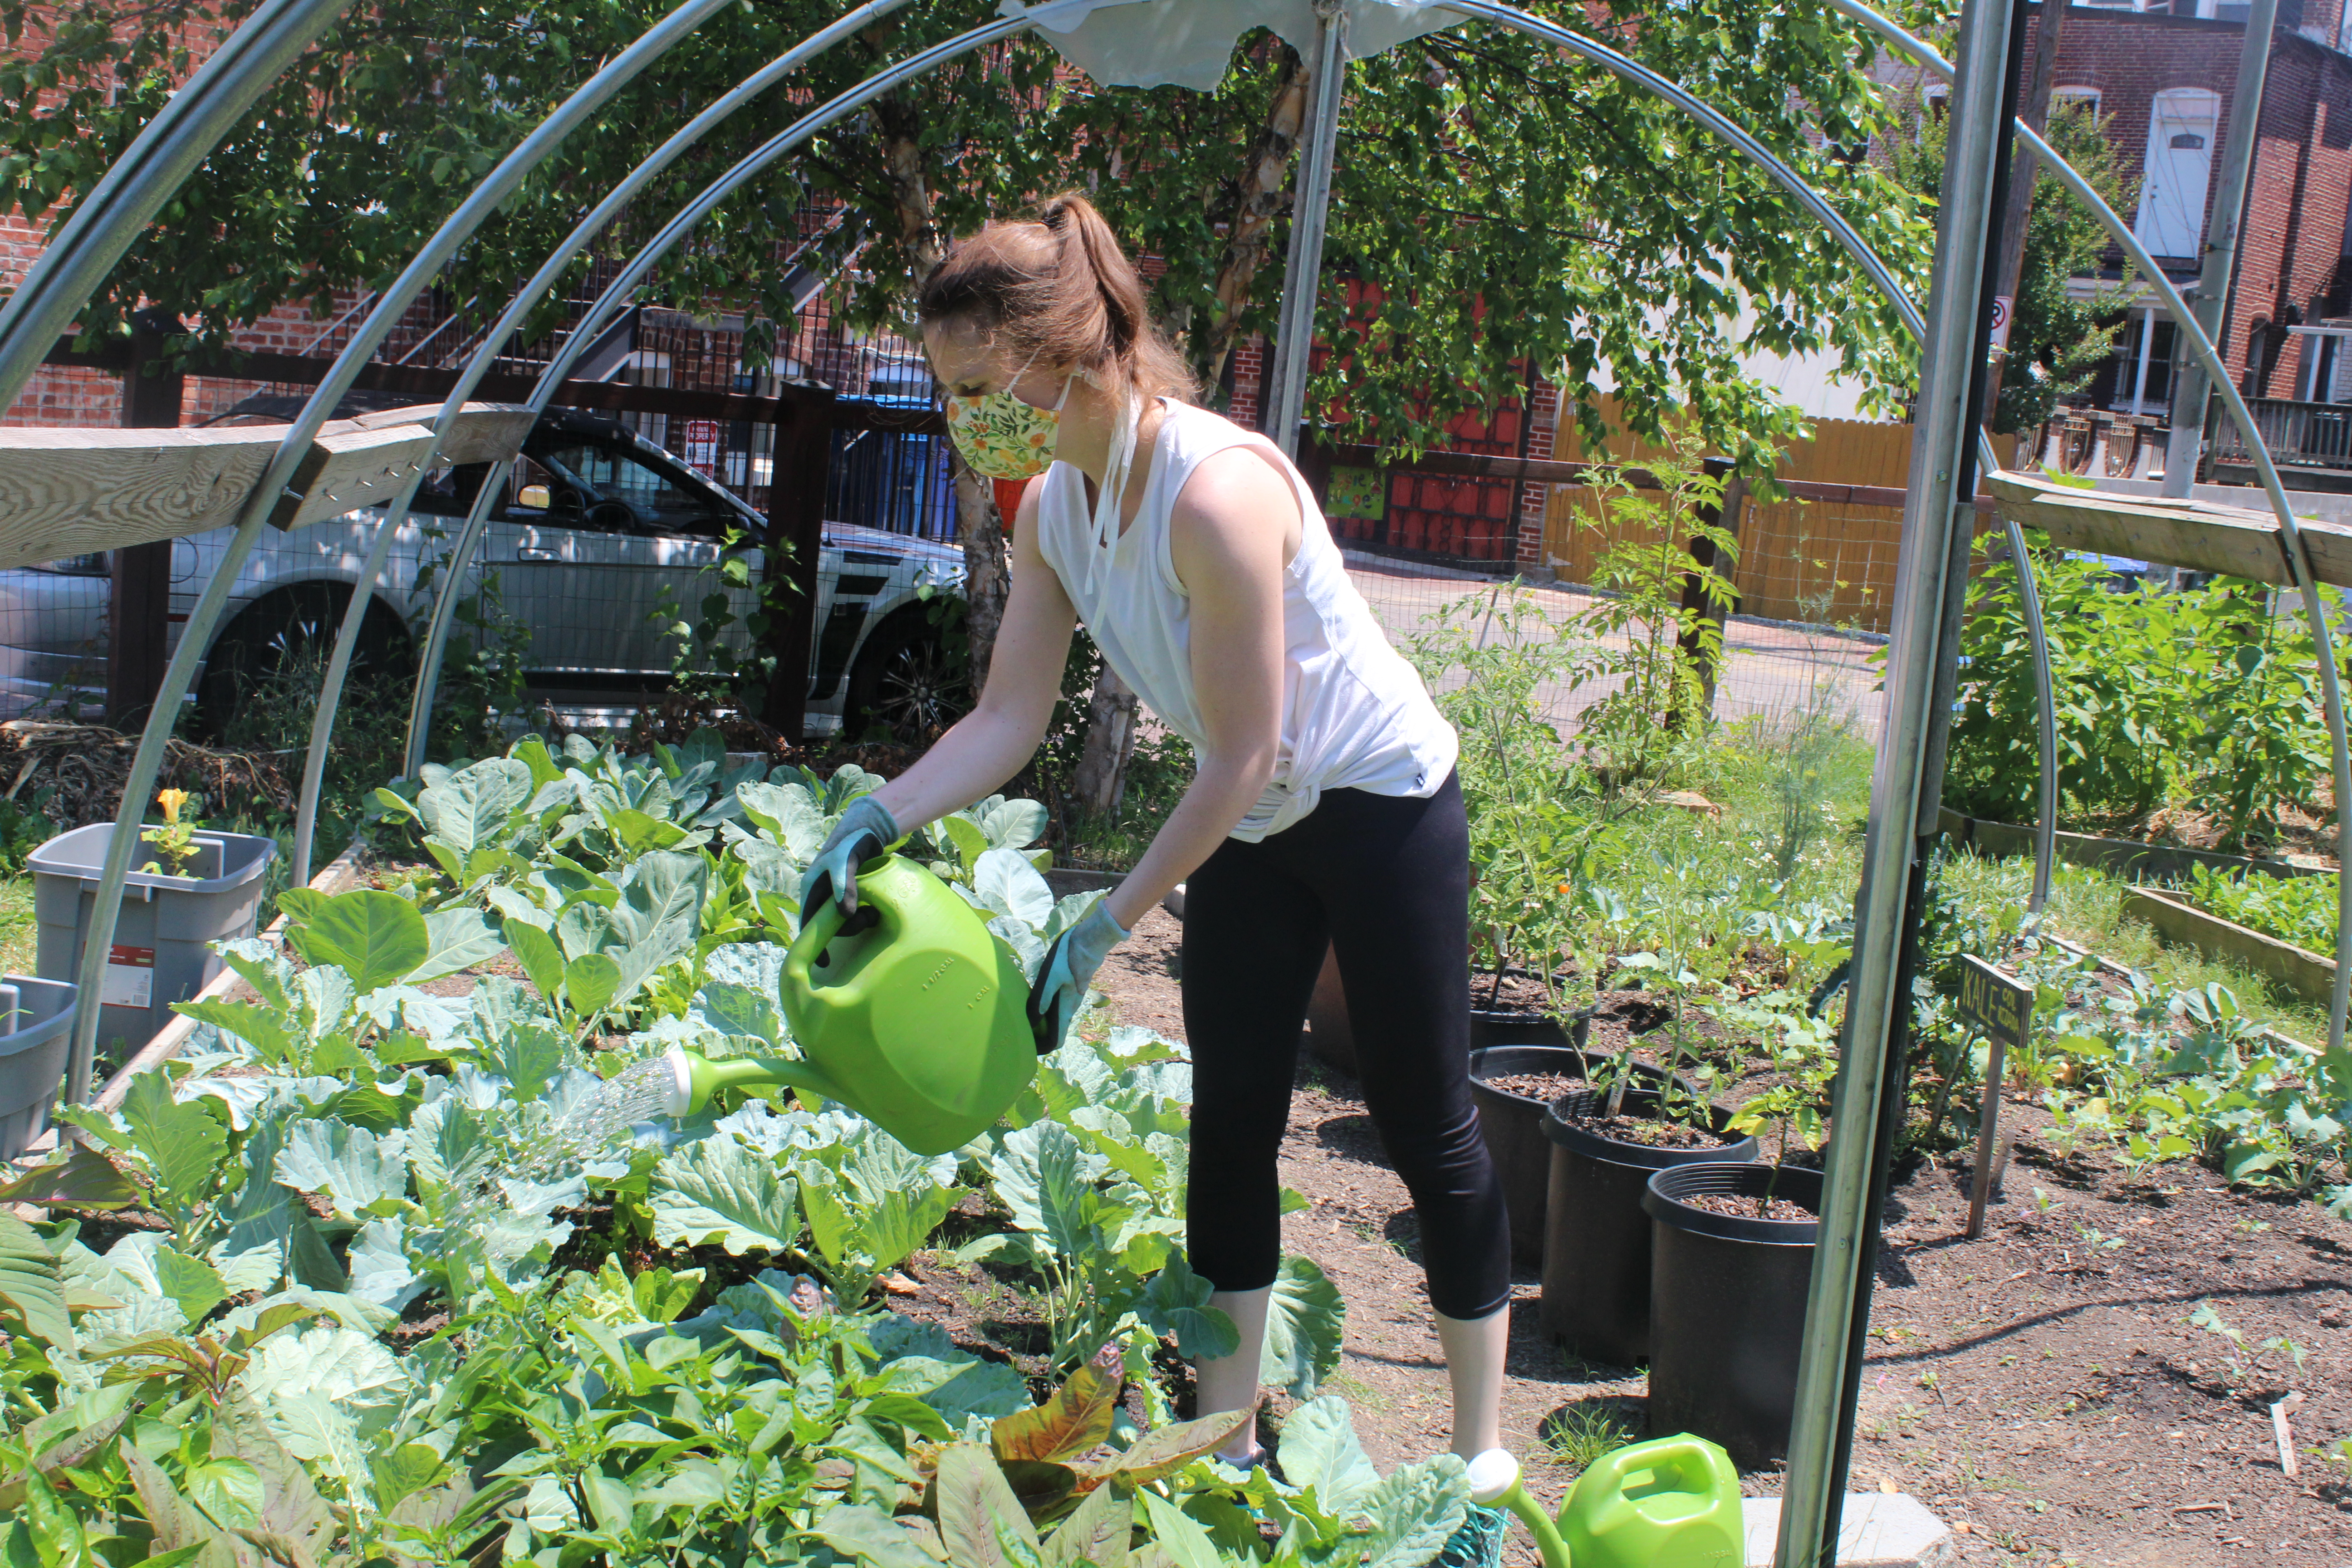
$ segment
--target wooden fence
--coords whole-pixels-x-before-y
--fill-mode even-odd
[[[1759,503],[1751,496],[1733,495],[1731,523],[1738,542],[1738,560],[1732,574],[1739,614],[1885,632],[1900,540],[1902,510],[1884,491],[1902,491],[1907,484],[1912,437],[1908,424],[1816,420],[1813,437],[1790,443],[1777,477],[1811,491],[1811,497]],[[1632,541],[1637,523],[1608,513],[1589,486],[1562,484],[1551,487],[1541,544],[1545,562],[1564,583],[1590,584],[1605,548]],[[1630,467],[1666,450],[1659,445],[1621,437],[1608,457]],[[1580,439],[1570,420],[1562,420],[1561,456],[1571,460],[1582,458]],[[1877,490],[1866,502],[1838,497],[1841,485]]]

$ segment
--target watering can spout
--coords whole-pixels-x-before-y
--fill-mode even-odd
[[[664,1058],[670,1070],[663,1112],[673,1117],[683,1117],[705,1107],[719,1088],[803,1088],[865,1113],[854,1098],[810,1062],[780,1057],[742,1057],[714,1062],[682,1047],[673,1047]]]
[[[1508,1451],[1497,1448],[1485,1451],[1469,1463],[1467,1478],[1472,1501],[1483,1507],[1504,1509],[1515,1515],[1533,1537],[1546,1568],[1572,1568],[1570,1552],[1552,1520],[1522,1487],[1520,1465]]]

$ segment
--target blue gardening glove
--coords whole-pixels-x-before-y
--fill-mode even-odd
[[[802,920],[809,920],[828,897],[835,897],[845,914],[855,914],[859,907],[856,879],[860,865],[883,854],[901,835],[892,815],[867,795],[857,797],[849,805],[803,874]]]
[[[1108,952],[1129,934],[1108,912],[1108,899],[1098,899],[1077,922],[1055,939],[1039,968],[1026,1008],[1041,1056],[1058,1047],[1086,997],[1091,978]]]

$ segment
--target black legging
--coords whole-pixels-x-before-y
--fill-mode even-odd
[[[1280,1267],[1277,1152],[1286,1126],[1300,1027],[1327,944],[1337,952],[1367,1107],[1415,1204],[1429,1298],[1438,1312],[1455,1319],[1485,1318],[1509,1300],[1505,1201],[1480,1133],[1466,1079],[1468,1008],[1466,821],[1457,776],[1427,799],[1384,796],[1350,789],[1326,791],[1307,816],[1256,844],[1227,839],[1188,880],[1181,965],[1183,1012],[1194,1068],[1187,1233],[1192,1268],[1221,1290],[1243,1291],[1271,1285]]]

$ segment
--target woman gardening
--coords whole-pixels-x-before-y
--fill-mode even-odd
[[[856,868],[914,828],[995,791],[1026,763],[1046,732],[1075,624],[1083,620],[1108,664],[1198,754],[1198,774],[1133,871],[1047,951],[1028,1004],[1042,1053],[1059,1047],[1103,958],[1177,882],[1187,881],[1181,994],[1195,1082],[1188,1194],[1188,1258],[1241,1332],[1239,1350],[1195,1367],[1200,1415],[1254,1405],[1269,1297],[1279,1266],[1277,1150],[1286,1126],[1301,1021],[1327,943],[1336,953],[1354,1027],[1365,1100],[1419,1215],[1427,1287],[1452,1384],[1454,1451],[1466,1461],[1497,1446],[1509,1300],[1506,1209],[1467,1093],[1467,849],[1454,733],[1356,591],[1298,470],[1265,438],[1194,405],[1185,364],[1149,320],[1141,281],[1105,221],[1082,197],[1051,201],[1033,221],[994,221],[954,247],[918,299],[926,347],[962,456],[982,475],[1028,480],[1013,524],[1010,595],[979,704],[903,775],[853,804],[808,869],[809,908],[831,895],[854,912]],[[1475,1508],[1441,1561],[1497,1562],[1502,1516]],[[1222,1457],[1245,1466],[1261,1454],[1253,1430]]]

